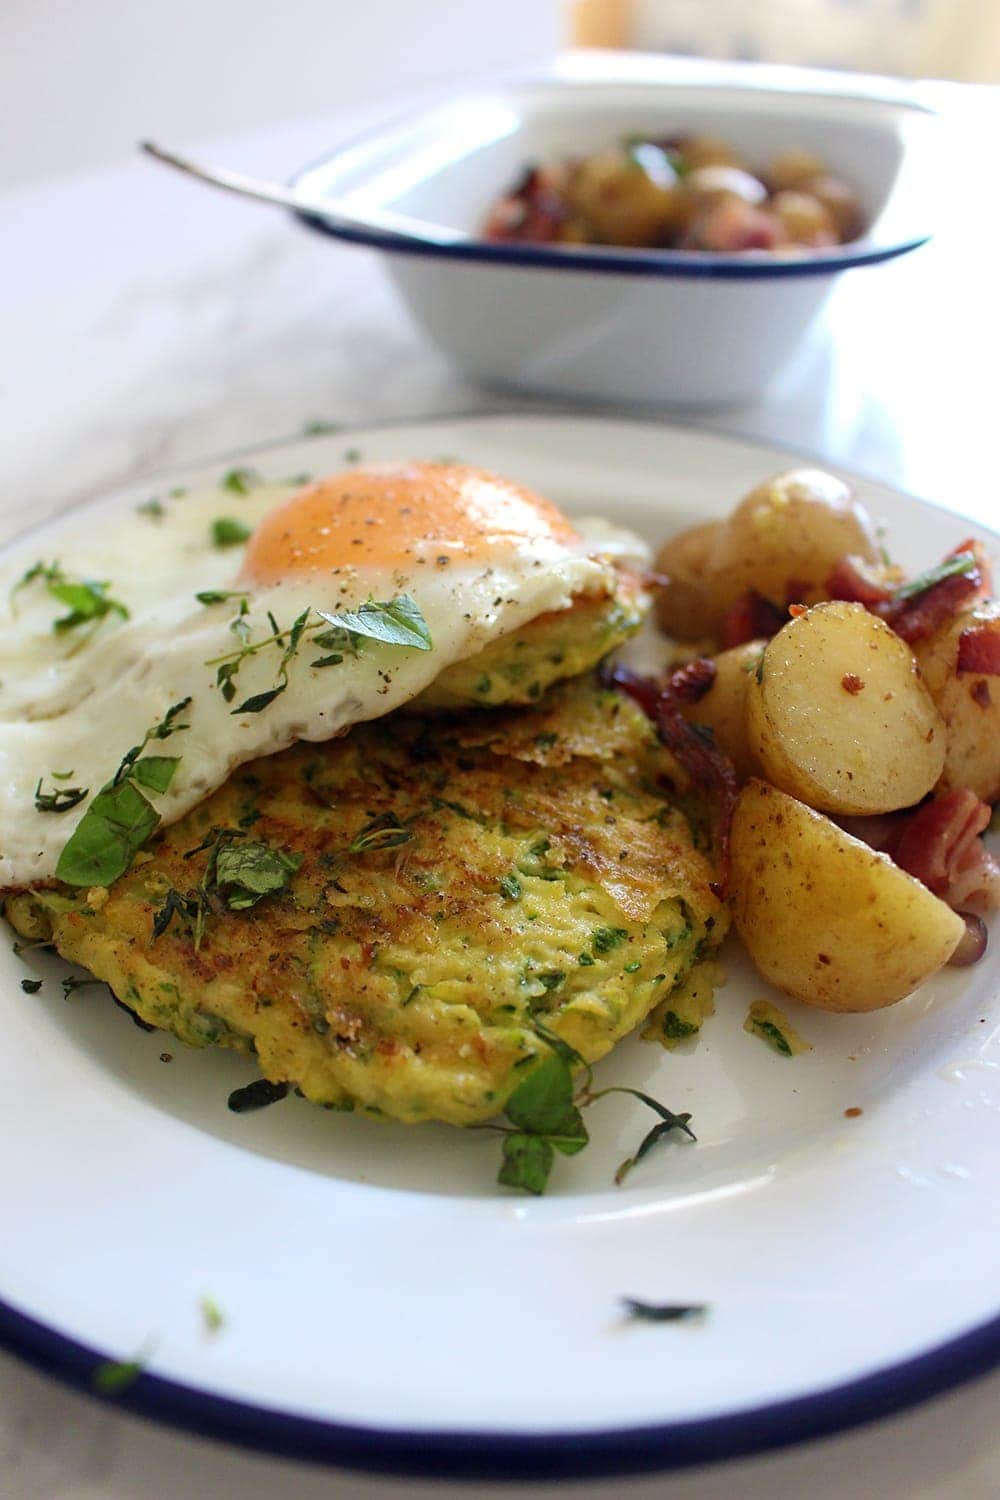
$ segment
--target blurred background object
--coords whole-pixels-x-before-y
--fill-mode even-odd
[[[359,111],[420,87],[464,80],[469,74],[552,55],[562,32],[559,0],[508,0],[499,8],[478,0],[363,0],[287,0],[278,8],[264,0],[11,0],[0,0],[0,187],[123,159],[140,137],[151,136],[178,144],[348,109]]]
[[[767,0],[763,5],[757,0],[570,0],[569,34],[576,45],[659,51],[679,55],[798,64],[893,75],[987,82],[1000,81],[1000,3],[996,0]]]

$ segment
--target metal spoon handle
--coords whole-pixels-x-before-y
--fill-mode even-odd
[[[369,237],[373,231],[383,237],[390,236],[402,247],[423,248],[429,245],[451,245],[465,242],[469,237],[462,232],[429,223],[382,208],[366,211],[363,215],[353,212],[337,199],[312,196],[286,186],[226,169],[207,167],[149,141],[141,141],[140,149],[156,160],[209,185],[248,198],[288,208],[294,211],[320,217],[347,234]]]

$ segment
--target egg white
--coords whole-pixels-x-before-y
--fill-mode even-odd
[[[0,573],[0,890],[53,878],[61,851],[97,791],[111,779],[122,758],[176,702],[192,699],[180,720],[188,726],[149,751],[182,757],[168,791],[150,798],[164,822],[173,822],[223,783],[237,765],[300,740],[321,741],[404,705],[450,666],[543,613],[568,607],[575,596],[603,589],[612,577],[612,558],[647,564],[649,552],[638,538],[602,522],[573,521],[584,540],[576,547],[536,540],[514,541],[488,563],[454,559],[443,566],[430,554],[405,568],[347,567],[265,587],[236,585],[245,547],[212,545],[212,521],[224,515],[254,527],[268,511],[297,492],[298,483],[261,484],[243,496],[215,486],[162,500],[163,515],[130,509],[47,528],[12,551]],[[289,666],[287,689],[260,713],[233,713],[246,698],[276,687],[280,650],[272,644],[242,662],[232,703],[218,690],[214,660],[240,648],[231,628],[239,601],[205,605],[195,599],[197,592],[236,589],[247,597],[252,642],[270,635],[269,612],[284,631],[304,609],[335,612],[408,593],[417,601],[431,634],[430,651],[365,641],[337,666],[311,666],[324,652],[305,637]],[[128,620],[112,615],[57,635],[52,621],[66,611],[39,579],[18,590],[16,583],[35,562],[57,560],[69,578],[108,581],[108,595],[129,609]],[[45,792],[71,786],[88,789],[88,797],[69,811],[45,814],[34,805],[39,778]],[[53,773],[73,772],[69,780],[53,780]]]

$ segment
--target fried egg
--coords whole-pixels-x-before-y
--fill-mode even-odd
[[[445,671],[541,616],[612,591],[622,572],[649,564],[644,543],[604,522],[570,521],[551,502],[503,478],[461,465],[414,463],[357,468],[304,486],[267,483],[238,470],[202,492],[178,492],[127,511],[103,510],[75,525],[51,526],[17,549],[0,577],[0,890],[68,876],[59,857],[101,790],[118,779],[130,782],[162,822],[173,822],[224,782],[237,765],[302,740],[322,741],[407,704]],[[155,729],[141,756],[159,761],[137,774],[128,756]]]

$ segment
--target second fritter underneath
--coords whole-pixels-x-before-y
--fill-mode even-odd
[[[6,914],[26,937],[51,937],[61,954],[91,970],[142,1018],[194,1045],[218,1044],[255,1054],[267,1079],[295,1084],[312,1101],[415,1121],[435,1119],[466,1125],[497,1115],[552,1031],[593,1062],[638,1024],[722,937],[727,919],[710,886],[712,872],[665,787],[674,768],[636,706],[586,680],[556,689],[533,711],[470,714],[451,721],[390,716],[325,745],[304,744],[240,768],[222,789],[161,835],[109,891],[30,893],[9,899]],[[220,883],[223,849],[282,850],[287,887],[257,900],[252,889]]]

